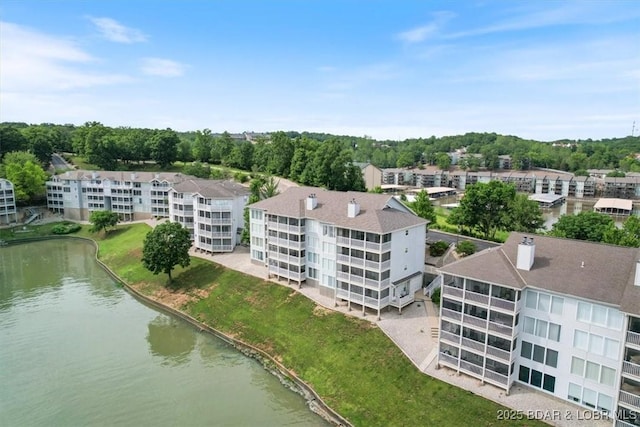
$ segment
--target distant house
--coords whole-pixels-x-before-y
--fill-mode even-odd
[[[354,162],[353,164],[361,169],[366,189],[369,191],[381,186],[383,182],[382,181],[382,170],[379,168],[369,163]]]
[[[13,183],[9,180],[0,178],[0,224],[7,224],[17,222],[17,217],[16,198]]]

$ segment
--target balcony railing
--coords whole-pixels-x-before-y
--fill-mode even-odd
[[[496,307],[510,311],[514,311],[515,307],[515,303],[510,301],[495,297],[491,297],[491,306]]]
[[[636,411],[640,410],[640,396],[621,390],[619,396],[619,401],[631,406]]]
[[[637,427],[637,425],[636,424],[632,424],[621,420],[616,420],[615,425],[615,427]]]
[[[486,328],[487,323],[486,319],[479,318],[471,315],[465,314],[464,321],[462,322],[466,323],[483,328],[483,329]]]
[[[448,364],[452,365],[452,367],[457,368],[458,366],[458,358],[454,356],[444,353],[440,352],[439,355],[439,361]]]
[[[442,308],[442,315],[444,318],[448,318],[460,321],[462,317],[462,313],[450,309],[444,308]]]
[[[449,286],[442,286],[443,295],[456,297],[461,298],[463,297],[463,293],[462,289],[457,288]]]
[[[640,378],[640,365],[633,363],[625,361],[622,368],[623,373],[629,374],[636,377]]]
[[[640,347],[640,333],[632,332],[633,331],[628,331],[627,333],[626,342]]]
[[[440,339],[448,341],[457,345],[459,344],[460,339],[459,335],[453,334],[453,333],[441,330],[440,333]]]
[[[303,280],[305,276],[303,275],[306,273],[295,272],[285,269],[270,265],[269,268],[269,273],[273,274],[277,274],[279,276],[295,280]]]
[[[465,293],[465,298],[472,301],[481,303],[482,304],[488,305],[489,300],[489,296],[487,295],[477,293],[470,291],[467,290]]]
[[[510,357],[511,353],[509,352],[489,345],[486,350],[487,354],[497,357],[505,361],[510,361]]]
[[[460,360],[460,369],[468,371],[476,375],[482,375],[482,372],[483,368],[477,365],[471,363],[464,360]]]
[[[494,322],[490,321],[489,324],[489,330],[500,333],[505,335],[512,336],[512,327],[504,325]]]
[[[486,369],[485,372],[485,379],[496,382],[497,383],[505,387],[508,383],[508,377],[502,374]]]
[[[484,352],[484,350],[485,344],[483,343],[478,342],[468,338],[463,337],[462,340],[462,345],[475,350],[477,351]]]

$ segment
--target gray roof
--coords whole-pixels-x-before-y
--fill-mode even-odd
[[[164,181],[172,183],[195,177],[174,172],[151,172],[129,171],[107,171],[71,170],[55,175],[56,178],[63,180],[90,180],[95,179],[115,181],[151,182],[153,180]]]
[[[640,286],[634,286],[636,263],[640,258],[640,249],[543,236],[535,236],[535,259],[530,271],[516,269],[518,244],[523,240],[524,234],[514,232],[501,247],[486,250],[440,268],[443,273],[470,278],[520,289],[527,287],[536,288],[618,306],[623,311],[634,314],[640,314]]]
[[[425,224],[429,222],[414,214],[389,195],[358,192],[347,192],[331,191],[320,188],[310,187],[291,187],[282,194],[254,203],[250,207],[264,210],[270,214],[301,218],[309,218],[346,228],[373,232],[381,234]],[[354,199],[360,206],[360,213],[353,218],[349,218],[347,214],[348,203]],[[310,194],[315,194],[317,201],[317,207],[312,210],[306,210],[306,199]]]
[[[250,192],[248,188],[230,180],[218,180],[196,179],[187,179],[176,184],[172,187],[175,192],[184,193],[198,194],[204,197],[217,198],[234,198],[240,196],[248,195]]]

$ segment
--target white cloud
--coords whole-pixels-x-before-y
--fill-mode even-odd
[[[12,92],[19,92],[26,96],[30,94],[45,92],[66,91],[74,89],[128,82],[132,81],[131,77],[118,73],[108,73],[97,71],[93,68],[98,62],[94,57],[77,46],[73,40],[62,37],[45,34],[32,29],[8,22],[1,22],[2,33],[0,39],[0,60],[2,64],[0,68],[0,91],[4,94]],[[8,107],[3,101],[3,107]]]
[[[455,16],[453,13],[444,11],[433,13],[433,20],[426,24],[400,33],[396,35],[397,39],[407,43],[416,43],[421,42],[432,36],[438,35],[445,23]]]
[[[172,60],[159,58],[142,58],[141,71],[147,75],[167,77],[176,77],[181,76],[185,73],[187,66],[178,62]]]
[[[89,20],[93,23],[104,38],[113,42],[131,44],[146,41],[148,37],[144,33],[137,29],[129,28],[110,18],[103,17],[97,18],[89,17]]]

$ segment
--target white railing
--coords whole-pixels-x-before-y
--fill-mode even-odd
[[[487,379],[496,382],[501,385],[506,386],[508,383],[508,377],[502,374],[486,369],[485,372],[485,379]]]
[[[364,248],[365,245],[364,244],[365,242],[361,240],[353,239],[349,243],[351,247],[362,248]]]
[[[365,260],[365,267],[370,270],[376,271],[380,270],[380,263],[375,261],[367,260]]]
[[[475,350],[477,351],[484,352],[484,350],[485,344],[483,343],[478,342],[468,338],[463,337],[462,340],[462,345]]]
[[[488,295],[481,294],[466,290],[465,294],[465,298],[472,301],[481,303],[487,305],[488,305],[489,298]]]
[[[380,308],[378,299],[370,297],[365,296],[364,299],[364,304],[372,308]]]
[[[500,333],[505,335],[512,336],[512,328],[508,326],[497,323],[490,321],[489,324],[489,330]]]
[[[440,339],[442,340],[446,340],[457,345],[459,344],[460,339],[459,335],[453,334],[453,333],[441,330],[440,333]]]
[[[619,396],[619,401],[627,404],[631,406],[636,410],[640,410],[640,396],[635,395],[631,393],[624,391],[621,390]]]
[[[448,296],[452,296],[460,298],[463,298],[463,291],[460,289],[448,286],[442,286],[442,294]]]
[[[351,257],[351,265],[355,266],[364,267],[364,259],[355,257]]]
[[[630,331],[627,332],[626,342],[629,343],[633,344],[637,346],[640,346],[640,333],[637,333]]]
[[[637,425],[633,424],[620,420],[617,419],[615,423],[615,427],[637,427]]]
[[[486,350],[487,354],[497,357],[505,361],[510,361],[510,357],[511,353],[507,351],[488,345]]]
[[[349,273],[340,271],[337,271],[336,276],[338,279],[349,280]]]
[[[349,246],[350,242],[350,239],[347,237],[339,237],[341,236],[337,237],[337,244],[340,245],[345,246]]]
[[[486,323],[487,325],[486,319],[482,319],[471,315],[465,314],[464,320],[463,323],[469,323],[469,324],[483,328],[483,329],[486,328]]]
[[[380,288],[380,284],[379,280],[369,279],[370,278],[365,278],[365,285],[371,288],[379,289]]]
[[[471,363],[464,360],[460,360],[460,369],[462,369],[470,372],[477,375],[482,375],[482,372],[483,368],[477,365]]]
[[[337,261],[341,262],[345,264],[349,264],[351,260],[351,257],[347,255],[339,254],[337,256]]]
[[[349,295],[349,294],[348,290],[338,289],[336,291],[336,296],[340,298],[348,299]]]
[[[444,308],[442,308],[442,316],[446,318],[454,319],[455,320],[460,321],[462,316],[461,312],[458,312],[450,309]]]
[[[228,225],[232,224],[232,218],[219,218],[221,219],[215,218],[211,218],[210,221],[211,224],[215,224]]]
[[[414,296],[413,294],[409,294],[402,297],[391,300],[390,305],[401,308],[414,301]]]
[[[491,300],[491,304],[492,306],[511,311],[513,311],[515,307],[515,303],[507,300],[501,299],[496,297],[492,297]]]
[[[424,289],[424,295],[431,297],[434,291],[439,288],[442,287],[442,277],[443,276],[439,275]]]
[[[623,372],[640,378],[640,365],[633,363],[624,361],[623,364],[622,370]]]
[[[380,251],[380,244],[378,243],[373,242],[365,241],[365,245],[366,249],[376,251]]]
[[[382,243],[381,248],[381,252],[386,252],[390,250],[391,248],[391,242],[385,242],[387,243]]]
[[[275,274],[279,275],[279,276],[295,280],[300,280],[304,279],[304,273],[290,271],[290,270],[285,269],[269,265],[269,272]]]
[[[233,250],[233,246],[231,245],[215,245],[210,247],[213,252],[229,252]]]

